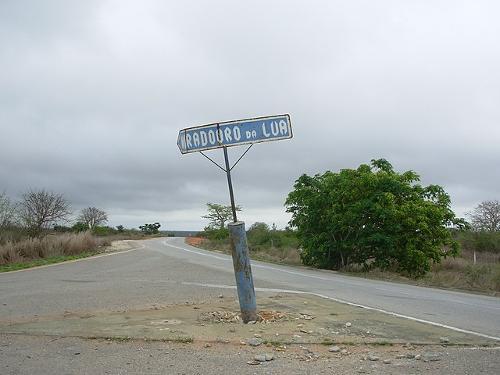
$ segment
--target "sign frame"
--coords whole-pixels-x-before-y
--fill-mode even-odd
[[[229,147],[281,140],[293,138],[293,132],[289,113],[280,115],[265,116],[236,120],[219,122],[186,128],[179,131],[177,142],[177,146],[182,154],[212,150],[225,147]],[[202,145],[193,147],[187,147],[191,142],[191,134],[198,132],[205,132],[205,141],[206,145]],[[228,134],[229,130],[229,138],[238,135],[241,137],[241,132],[252,133],[253,137],[249,137],[246,133],[246,140],[240,140],[227,142]],[[261,136],[257,138],[258,134],[256,128],[261,121],[262,133],[264,137]],[[247,131],[244,125],[254,127]],[[203,143],[199,139],[197,143]],[[237,132],[234,130],[237,126]],[[270,132],[266,135],[266,131]]]

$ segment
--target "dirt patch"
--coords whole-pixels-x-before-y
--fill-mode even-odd
[[[187,237],[185,240],[185,241],[188,245],[195,246],[200,246],[203,242],[207,241],[204,238],[200,237]]]
[[[269,343],[274,346],[316,344],[346,344],[354,345],[365,344],[388,345],[411,343],[418,345],[442,344],[445,336],[447,345],[494,345],[495,341],[417,322],[330,301],[322,298],[304,295],[260,293],[258,300],[261,320],[252,324],[243,324],[239,318],[238,301],[232,298],[224,298],[197,304],[191,303],[158,307],[143,310],[120,312],[73,312],[61,316],[39,317],[35,320],[26,322],[16,322],[0,325],[0,333],[8,333],[124,339],[142,339],[181,342],[221,342],[239,345],[248,343],[250,339],[256,339],[263,344]]]

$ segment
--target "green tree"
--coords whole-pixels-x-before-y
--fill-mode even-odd
[[[218,229],[222,230],[226,227],[226,223],[232,219],[232,211],[231,206],[227,206],[213,203],[207,203],[207,208],[208,214],[201,217],[209,220],[209,224],[208,229]],[[236,205],[236,211],[241,211],[241,207]]]
[[[382,269],[394,268],[401,272],[417,276],[428,271],[432,262],[440,262],[442,257],[458,254],[459,244],[452,239],[449,227],[454,226],[462,229],[466,224],[463,219],[458,219],[450,208],[450,198],[441,187],[436,185],[420,186],[419,177],[414,171],[408,171],[400,174],[394,171],[391,164],[384,159],[372,160],[371,165],[363,164],[356,169],[344,169],[337,173],[328,171],[321,175],[309,176],[304,174],[296,181],[293,191],[289,193],[285,204],[292,217],[288,225],[296,229],[302,251],[301,257],[304,264],[323,268],[338,269],[350,264],[358,264],[367,268],[378,267]]]
[[[141,226],[139,226],[139,229],[145,234],[149,235],[153,234],[157,234],[159,233],[159,229],[161,226],[157,221],[156,223],[150,224],[145,224]]]

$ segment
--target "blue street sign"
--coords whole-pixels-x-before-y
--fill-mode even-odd
[[[287,113],[283,115],[271,116],[216,123],[189,128],[181,130],[178,135],[177,144],[182,154],[238,145],[248,144],[293,138],[290,117]]]

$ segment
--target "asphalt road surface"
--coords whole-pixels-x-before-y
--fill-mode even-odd
[[[163,305],[188,301],[202,301],[222,293],[235,295],[231,257],[222,254],[201,250],[185,244],[183,238],[162,238],[137,242],[139,249],[118,254],[19,272],[0,274],[0,320],[5,322],[67,312],[105,310],[119,311],[151,305]],[[269,289],[311,293],[338,300],[439,325],[443,325],[500,340],[500,298],[344,276],[334,272],[283,266],[254,261],[252,267],[257,294],[260,290]]]

